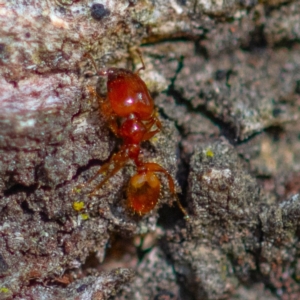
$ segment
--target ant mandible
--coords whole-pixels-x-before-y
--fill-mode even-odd
[[[161,182],[155,173],[163,173],[167,178],[170,191],[175,198],[179,207],[187,220],[189,218],[188,214],[181,204],[176,193],[174,181],[169,172],[157,163],[146,163],[140,160],[141,147],[141,143],[150,139],[161,130],[162,125],[156,115],[153,100],[144,81],[140,78],[138,74],[141,70],[145,70],[145,65],[139,50],[138,52],[143,66],[135,72],[121,68],[110,68],[101,70],[97,70],[96,64],[90,54],[85,54],[91,61],[98,75],[107,77],[107,98],[106,100],[99,96],[93,88],[92,94],[98,99],[102,115],[104,116],[110,128],[115,135],[123,140],[123,144],[118,152],[113,155],[110,160],[101,167],[98,171],[84,186],[88,185],[100,175],[105,174],[104,178],[92,191],[88,196],[94,196],[99,189],[126,164],[129,160],[133,160],[136,166],[136,172],[130,179],[127,189],[127,204],[133,211],[141,216],[150,212],[157,204],[160,192]],[[119,120],[121,120],[121,125],[119,125]],[[153,130],[154,125],[157,127]]]

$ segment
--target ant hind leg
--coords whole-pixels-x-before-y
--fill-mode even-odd
[[[98,190],[112,177],[121,169],[122,169],[129,159],[125,151],[121,150],[118,153],[114,154],[110,161],[103,165],[98,171],[87,183],[88,184],[94,180],[101,174],[108,172],[105,176],[103,180],[89,193],[90,198],[91,197],[95,195],[97,190]],[[113,163],[115,165],[114,166],[112,170],[108,171],[110,167]]]
[[[108,162],[101,166],[94,176],[91,177],[86,183],[78,185],[76,188],[81,190],[89,185],[100,175],[105,174],[104,178],[101,181],[89,194],[90,197],[95,195],[97,190],[98,190],[125,165],[128,160],[128,158],[125,151],[121,150],[118,153],[114,154]],[[114,165],[112,169],[110,170],[109,170],[112,165]]]
[[[141,167],[141,169],[146,169],[146,171],[153,172],[163,173],[167,178],[168,180],[169,188],[171,193],[175,198],[178,206],[184,215],[186,220],[189,220],[190,218],[187,212],[183,206],[182,205],[178,197],[175,189],[175,185],[174,181],[172,177],[167,170],[160,166],[159,164],[155,163],[144,163]]]

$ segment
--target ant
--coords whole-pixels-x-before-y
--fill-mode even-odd
[[[175,186],[174,181],[169,172],[157,163],[146,163],[140,160],[139,156],[142,152],[141,143],[149,140],[161,130],[162,125],[156,115],[156,111],[154,107],[154,102],[150,94],[144,81],[140,78],[138,74],[141,70],[145,70],[145,65],[140,52],[137,51],[143,66],[134,72],[121,68],[110,68],[98,70],[95,61],[89,53],[85,54],[91,61],[98,75],[107,77],[107,99],[103,99],[95,90],[91,88],[91,93],[98,99],[100,106],[100,111],[104,116],[111,130],[115,135],[123,140],[123,144],[118,152],[113,155],[109,161],[102,166],[94,176],[81,187],[88,185],[100,175],[105,174],[104,178],[92,191],[88,196],[94,196],[99,189],[126,164],[129,160],[133,160],[136,166],[136,172],[130,179],[127,189],[127,205],[134,212],[142,216],[154,209],[158,201],[161,185],[160,180],[155,173],[163,173],[167,178],[170,191],[175,198],[179,207],[187,219],[189,219],[188,214],[181,204],[175,190]]]

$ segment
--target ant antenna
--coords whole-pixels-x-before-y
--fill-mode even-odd
[[[107,74],[107,71],[105,70],[98,70],[96,65],[95,61],[90,53],[86,53],[82,56],[85,57],[89,58],[95,70],[98,75],[102,76]]]
[[[138,49],[136,49],[136,51],[140,58],[142,65],[142,67],[141,67],[134,73],[138,74],[141,70],[145,70],[146,69],[143,58],[142,57],[141,51]]]

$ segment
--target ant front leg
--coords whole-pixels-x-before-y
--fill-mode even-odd
[[[159,131],[162,129],[162,125],[160,121],[157,116],[159,111],[155,110],[149,120],[147,120],[146,126],[149,131],[154,124],[155,124]]]
[[[144,135],[142,140],[145,141],[149,140],[155,135],[161,131],[162,125],[160,121],[156,116],[152,116],[151,118],[145,125],[147,131]],[[151,128],[154,126],[152,125],[156,125],[157,129],[151,131]]]

